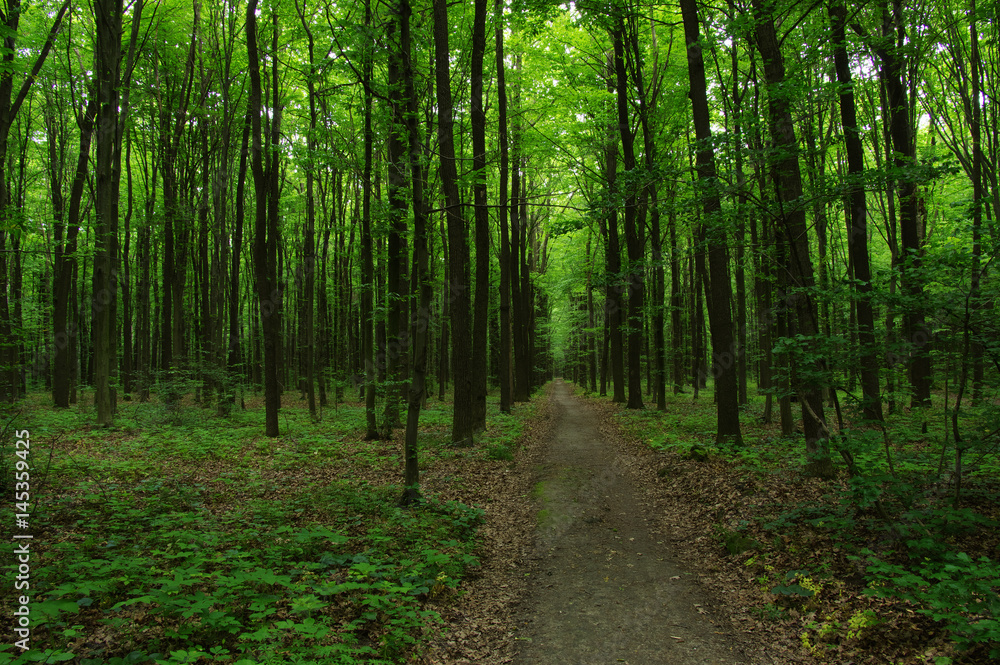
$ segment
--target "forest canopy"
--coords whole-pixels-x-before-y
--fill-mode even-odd
[[[499,390],[504,411],[556,373],[635,408],[712,383],[718,405],[718,440],[740,440],[739,408],[755,390],[767,396],[788,435],[797,427],[791,404],[796,401],[815,473],[829,473],[830,410],[852,410],[876,425],[895,409],[930,407],[933,392],[949,387],[955,438],[962,438],[962,404],[995,404],[998,362],[995,263],[998,247],[998,44],[996,8],[990,3],[725,3],[495,3],[165,2],[11,3],[6,4],[0,95],[0,329],[5,402],[42,388],[63,409],[92,387],[98,424],[111,425],[122,399],[179,401],[187,394],[225,414],[247,389],[265,391],[267,435],[277,435],[281,394],[297,390],[316,407],[358,389],[367,401],[369,437],[383,436],[434,392],[455,387],[453,441],[468,440],[483,423],[487,390]]]

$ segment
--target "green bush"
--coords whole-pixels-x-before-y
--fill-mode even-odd
[[[941,551],[935,560],[925,557],[910,565],[893,564],[876,558],[867,568],[873,580],[868,593],[879,597],[903,599],[916,604],[916,611],[944,624],[960,648],[968,648],[978,645],[988,645],[991,658],[1000,658],[1000,564],[984,556],[974,561],[967,553]],[[874,558],[874,552],[865,550],[863,554]]]

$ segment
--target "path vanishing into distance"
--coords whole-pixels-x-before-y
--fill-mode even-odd
[[[516,665],[589,665],[630,664],[703,665],[750,663],[735,646],[723,621],[715,618],[712,603],[685,571],[672,561],[666,539],[658,533],[643,502],[642,489],[634,486],[626,471],[627,454],[602,433],[598,416],[584,401],[573,396],[569,385],[558,380],[550,394],[552,426],[547,449],[541,453],[534,493],[539,505],[538,526],[530,556],[538,566],[531,574],[536,578],[515,613]]]

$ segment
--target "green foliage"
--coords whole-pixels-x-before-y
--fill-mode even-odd
[[[731,529],[721,525],[717,525],[715,536],[729,555],[739,555],[746,551],[757,547],[757,543],[744,532],[741,528]]]
[[[864,550],[862,554],[871,558],[867,568],[872,580],[869,591],[873,595],[885,598],[897,598],[912,602],[916,611],[944,624],[960,647],[967,648],[980,644],[989,646],[991,658],[1000,658],[1000,563],[985,556],[974,559],[964,552],[953,552],[938,544],[933,559],[926,556],[913,559],[906,564],[892,563],[876,558],[872,551]],[[924,550],[932,543],[922,543]]]
[[[386,663],[396,661],[432,632],[439,616],[433,605],[460,593],[466,570],[479,564],[473,553],[483,510],[429,494],[418,507],[398,508],[399,485],[378,485],[352,476],[351,469],[398,463],[383,442],[357,442],[363,409],[343,407],[344,421],[317,424],[289,413],[286,436],[259,444],[235,412],[225,425],[190,408],[180,409],[180,419],[159,424],[156,437],[142,424],[155,421],[136,408],[138,419],[120,420],[118,430],[98,432],[81,427],[84,417],[72,412],[36,411],[32,453],[41,459],[49,441],[70,436],[71,443],[53,452],[52,472],[57,492],[47,492],[32,516],[33,525],[46,534],[44,555],[32,568],[32,641],[50,647],[20,654],[9,645],[0,649],[0,663],[70,660],[89,663],[278,662]],[[100,647],[79,640],[97,627],[108,637]],[[512,416],[492,428],[520,432],[520,418]],[[494,445],[515,445],[513,436],[496,437]],[[349,434],[355,441],[348,450],[341,441]],[[214,475],[201,471],[209,463]]]

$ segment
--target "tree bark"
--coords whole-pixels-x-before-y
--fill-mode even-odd
[[[410,27],[409,22],[411,8],[408,0],[400,0],[398,19],[400,23],[400,50],[403,56],[403,77],[407,101],[406,124],[408,139],[409,162],[414,223],[413,242],[413,279],[417,307],[412,317],[412,347],[411,379],[408,386],[407,419],[404,443],[404,489],[399,504],[406,506],[420,501],[419,484],[418,432],[419,416],[425,394],[431,312],[432,286],[429,276],[428,221],[424,192],[424,182],[418,116],[418,99],[415,90]]]
[[[700,42],[698,17],[695,0],[681,0],[681,4],[687,47],[690,92],[697,143],[696,160],[700,193],[703,204],[703,218],[711,276],[709,280],[711,294],[709,311],[713,349],[712,373],[715,379],[717,410],[717,442],[742,443],[739,419],[737,371],[731,313],[731,286],[721,204],[712,138],[703,59]]]
[[[365,374],[365,384],[366,440],[375,440],[378,436],[376,414],[376,386],[377,378],[374,338],[374,301],[375,275],[372,230],[371,207],[373,192],[373,153],[374,135],[372,124],[373,95],[371,90],[374,64],[372,51],[367,51],[364,55],[362,70],[364,93],[364,166],[362,186],[361,271],[360,317],[361,333],[361,351]],[[370,0],[365,1],[365,25],[370,28],[372,20]]]
[[[116,399],[114,384],[117,367],[116,323],[118,267],[118,222],[121,133],[120,103],[122,26],[124,10],[122,0],[99,0],[95,3],[96,27],[95,62],[98,108],[96,119],[96,198],[95,247],[92,288],[92,331],[94,354],[94,389],[98,424],[107,427],[112,426]]]
[[[809,348],[819,331],[817,306],[811,295],[815,285],[808,240],[801,175],[798,159],[798,150],[787,87],[785,69],[772,15],[761,0],[752,0],[756,21],[756,43],[762,58],[768,89],[768,123],[772,144],[771,173],[779,208],[778,216],[781,224],[785,255],[784,269],[790,290],[785,296],[785,305],[794,309],[796,334],[805,337],[804,358],[814,358],[816,354]],[[809,459],[807,473],[828,477],[833,471],[828,444],[829,432],[824,421],[821,378],[825,373],[820,360],[812,360],[805,363],[796,363],[793,384],[802,402],[804,432]]]
[[[500,152],[499,193],[498,219],[500,232],[499,245],[500,297],[499,309],[500,325],[499,379],[500,389],[500,409],[502,413],[510,413],[513,399],[511,311],[511,283],[510,240],[508,229],[508,193],[509,159],[506,80],[504,56],[503,21],[503,6],[501,0],[496,0],[494,17],[495,23],[496,59],[498,107],[498,140]]]
[[[603,165],[605,185],[605,208],[601,228],[605,250],[605,306],[609,343],[609,357],[606,365],[610,365],[610,379],[613,385],[612,402],[625,404],[624,356],[622,322],[621,250],[618,230],[617,199],[619,195],[617,181],[618,141],[616,137],[617,128],[609,124],[608,131],[605,141]],[[615,92],[617,75],[614,55],[609,57],[606,66],[607,91]]]
[[[452,429],[452,442],[456,445],[471,445],[475,426],[472,407],[472,367],[470,291],[467,281],[469,256],[466,223],[462,213],[454,145],[453,106],[451,89],[448,38],[449,30],[446,0],[434,0],[434,35],[436,88],[438,111],[438,128],[440,163],[440,175],[445,199],[448,234],[450,272],[449,297],[451,304],[452,362],[454,377],[454,405]]]
[[[641,378],[641,357],[643,333],[642,317],[644,293],[644,281],[642,264],[643,252],[636,223],[638,201],[634,184],[630,182],[623,193],[624,208],[623,215],[628,264],[625,280],[628,292],[628,399],[626,407],[630,409],[643,409]],[[628,100],[631,92],[626,71],[624,52],[625,27],[623,18],[619,17],[613,34],[616,83],[618,132],[621,139],[624,171],[630,181],[636,166],[633,137],[628,111]]]
[[[53,398],[56,407],[66,408],[70,407],[71,369],[75,365],[70,340],[78,334],[70,319],[72,280],[76,267],[77,238],[81,223],[81,208],[85,184],[88,177],[90,152],[97,106],[96,96],[92,90],[88,96],[89,101],[85,109],[77,114],[77,123],[80,133],[79,151],[65,219],[59,214],[55,215],[55,236],[56,240],[53,285],[54,370],[53,375]]]
[[[487,0],[474,0],[474,13],[471,61],[471,123],[473,154],[472,161],[476,248],[476,273],[474,316],[472,335],[472,410],[473,426],[478,430],[485,430],[486,424],[488,313],[489,295],[489,273],[490,241],[486,175],[486,116],[483,104],[483,64],[485,52]]]
[[[878,357],[875,335],[870,262],[868,248],[867,204],[864,186],[864,151],[857,119],[852,77],[846,45],[845,25],[847,12],[843,2],[832,2],[828,8],[832,29],[835,67],[840,90],[839,96],[842,125],[848,164],[847,191],[846,195],[849,213],[847,224],[848,251],[854,284],[859,342],[861,348],[860,371],[863,398],[862,406],[866,419],[883,421],[881,399],[879,390]]]
[[[257,0],[250,0],[247,8],[246,31],[250,79],[249,112],[251,123],[251,166],[255,191],[254,259],[263,351],[263,377],[265,397],[265,435],[276,438],[279,434],[278,414],[280,403],[278,369],[278,356],[280,341],[280,321],[278,315],[280,299],[277,282],[277,191],[278,143],[281,109],[278,103],[276,46],[277,42],[277,17],[273,16],[272,52],[270,56],[274,82],[271,90],[269,130],[265,147],[262,123],[263,104],[260,66],[262,59],[258,44],[257,17]]]

